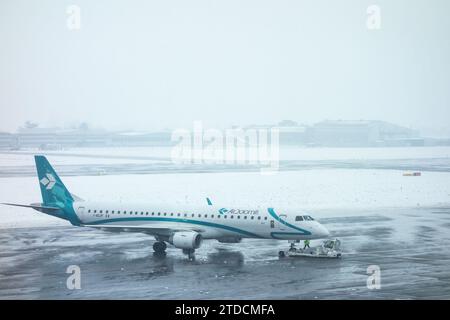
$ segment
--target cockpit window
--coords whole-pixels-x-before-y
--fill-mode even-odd
[[[307,221],[313,221],[314,219],[310,216],[303,216],[304,220]]]
[[[301,216],[296,216],[295,221],[303,221],[303,217]]]

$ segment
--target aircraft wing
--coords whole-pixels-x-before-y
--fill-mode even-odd
[[[92,225],[86,224],[82,226],[89,227],[99,229],[104,231],[117,232],[128,232],[143,233],[153,235],[162,235],[171,236],[174,232],[185,231],[193,231],[201,233],[205,231],[204,230],[195,226],[184,226],[180,228],[174,226],[174,228],[168,228],[166,224],[153,224],[153,222],[151,226],[139,226],[117,225],[110,225],[112,224],[104,225]]]

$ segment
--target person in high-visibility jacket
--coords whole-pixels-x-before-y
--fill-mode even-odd
[[[306,248],[310,248],[310,241],[308,240],[304,240],[304,249],[303,247],[304,251]]]

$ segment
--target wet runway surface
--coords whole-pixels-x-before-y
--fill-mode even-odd
[[[328,299],[428,298],[450,299],[450,207],[417,208],[393,208],[352,211],[326,210],[310,212],[332,232],[332,236],[341,239],[344,254],[342,259],[278,258],[278,251],[288,249],[288,242],[271,240],[244,240],[239,244],[221,244],[216,241],[204,241],[203,246],[196,252],[196,261],[188,261],[179,249],[168,247],[167,257],[155,257],[152,252],[153,237],[141,234],[120,234],[75,227],[60,227],[13,229],[0,229],[0,299],[22,298],[27,299],[107,298],[132,299]],[[68,275],[65,270],[71,265],[78,265],[81,270],[81,290],[70,290],[65,286]],[[369,290],[366,284],[368,278],[367,269],[369,265],[378,265],[381,270],[381,288]]]

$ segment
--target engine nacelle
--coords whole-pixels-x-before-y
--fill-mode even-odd
[[[179,231],[181,232],[176,232],[170,237],[169,242],[177,248],[184,249],[195,249],[199,248],[202,242],[202,238],[201,234],[198,233],[193,231]]]

